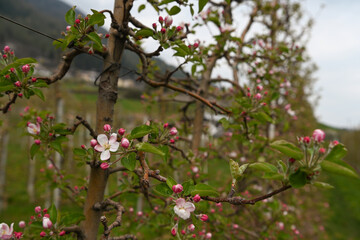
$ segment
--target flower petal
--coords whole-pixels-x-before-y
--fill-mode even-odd
[[[185,202],[186,202],[184,198],[180,198],[176,200],[176,206],[180,207],[184,206]]]
[[[112,152],[116,152],[118,150],[120,143],[119,142],[115,142],[110,145],[110,149],[108,149]]]
[[[108,139],[106,135],[104,134],[100,134],[99,136],[98,134],[97,140],[100,145],[103,146],[108,143]]]
[[[100,156],[101,161],[102,160],[106,160],[109,159],[111,155],[109,150],[106,150],[102,152]]]
[[[106,149],[102,146],[98,144],[93,148],[97,151],[100,152],[106,151],[104,150]]]
[[[184,205],[185,210],[189,212],[191,212],[195,211],[195,205],[194,204],[190,202],[186,202]]]
[[[117,139],[117,135],[118,134],[114,133],[112,134],[111,135],[109,141],[109,143],[110,145],[114,143],[114,141],[115,143]]]

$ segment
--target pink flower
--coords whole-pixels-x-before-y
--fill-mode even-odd
[[[190,224],[188,227],[189,232],[190,231],[194,231],[195,229],[195,225],[194,224]]]
[[[26,226],[26,225],[25,221],[20,221],[19,224],[20,229],[21,228],[25,228]]]
[[[258,85],[257,88],[258,91],[262,91],[263,90],[263,86],[262,85]]]
[[[262,97],[263,96],[259,93],[258,93],[253,97],[257,100],[260,100]]]
[[[35,213],[41,213],[41,208],[42,207],[39,206],[35,207]]]
[[[94,147],[98,144],[96,139],[92,139],[90,142],[91,147]]]
[[[124,135],[126,130],[124,128],[120,128],[118,131],[118,134],[122,136],[123,135]]]
[[[14,230],[14,237],[17,239],[21,239],[23,234],[22,232],[15,232]]]
[[[332,143],[334,147],[335,146],[339,144],[340,143],[336,140],[335,139]]]
[[[5,54],[6,53],[9,53],[11,50],[9,46],[5,46],[3,50]]]
[[[196,194],[193,198],[193,201],[196,203],[200,201],[201,199],[200,195]]]
[[[280,230],[284,230],[284,223],[282,222],[278,222],[276,223],[279,229]]]
[[[119,142],[115,141],[117,140],[117,134],[113,133],[110,137],[109,141],[108,138],[105,134],[102,134],[98,135],[97,140],[98,143],[94,148],[96,151],[101,152],[100,158],[101,160],[105,160],[109,159],[111,155],[110,152],[115,152],[118,150],[119,146]]]
[[[205,239],[211,239],[212,237],[212,235],[209,231],[207,234],[206,232]]]
[[[108,164],[110,163],[104,162],[102,163],[101,163],[100,167],[104,170],[109,168],[110,165]]]
[[[66,31],[69,31],[67,32],[71,31],[71,26],[67,26],[66,29]]]
[[[143,212],[142,211],[138,211],[137,214],[137,216],[141,217],[143,214]]]
[[[325,132],[320,129],[316,129],[315,131],[314,129],[313,136],[312,134],[314,140],[317,142],[321,142],[324,141],[325,137]]]
[[[208,220],[208,216],[205,214],[200,214],[200,220],[205,222],[206,221]]]
[[[107,132],[111,131],[111,126],[109,124],[105,124],[103,127],[104,131]]]
[[[183,186],[180,184],[176,184],[178,185],[174,185],[173,184],[172,189],[174,193],[179,193],[183,191]]]
[[[173,20],[171,16],[166,16],[165,19],[165,24],[167,27],[171,26],[171,25],[173,22]]]
[[[48,217],[43,217],[43,222],[42,220],[43,228],[48,229],[52,228],[53,225],[51,221]]]
[[[23,65],[21,69],[24,74],[25,72],[25,74],[29,72],[30,70],[30,66],[28,64],[24,64],[26,65]]]
[[[174,207],[174,212],[181,218],[185,220],[189,218],[190,218],[190,216],[191,212],[195,211],[195,206],[194,204],[190,202],[186,202],[184,198],[180,198],[176,200],[176,204]]]
[[[170,130],[170,134],[172,135],[176,135],[178,132],[176,128],[177,127],[172,127]]]
[[[128,139],[126,138],[122,138],[121,141],[121,146],[126,149],[127,148],[129,147],[130,143]]]
[[[290,110],[291,106],[291,104],[286,104],[288,105],[285,105],[284,109],[287,111]]]
[[[0,239],[11,239],[13,231],[13,227],[14,223],[11,224],[10,229],[9,226],[5,223],[1,223],[0,226]]]

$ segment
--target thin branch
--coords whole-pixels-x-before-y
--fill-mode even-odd
[[[115,220],[112,224],[108,226],[107,224],[107,220],[105,216],[102,216],[100,220],[104,226],[104,233],[103,235],[104,239],[108,239],[109,234],[110,236],[111,231],[113,228],[121,226],[122,216],[122,215],[125,211],[124,207],[119,203],[109,199],[105,199],[101,204],[101,209],[105,209],[108,205],[109,206],[115,207],[113,208],[117,210],[117,215]]]
[[[16,100],[18,95],[15,93],[14,93],[12,98],[11,99],[4,107],[0,109],[3,113],[4,114],[8,112],[10,108],[11,104],[15,103]]]
[[[80,240],[85,240],[85,236],[83,232],[79,226],[75,225],[74,226],[66,227],[62,228],[62,230],[64,230],[66,234],[75,233],[77,235],[77,239]]]
[[[75,118],[79,120],[79,122],[75,123],[72,128],[68,128],[68,130],[72,132],[73,133],[74,133],[79,125],[82,125],[89,130],[90,134],[93,138],[97,138],[97,134],[96,133],[92,128],[88,122],[86,120],[79,116],[75,116],[77,117]]]

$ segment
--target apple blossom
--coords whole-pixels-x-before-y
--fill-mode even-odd
[[[195,203],[199,202],[201,199],[200,195],[197,194],[192,198]]]
[[[195,229],[195,225],[194,224],[190,224],[188,227],[189,232],[190,231],[194,231]]]
[[[29,72],[30,70],[30,66],[28,64],[24,64],[26,65],[23,65],[21,69],[24,74],[25,72],[25,74]]]
[[[176,135],[178,132],[176,128],[177,127],[172,127],[170,130],[170,134],[172,135]]]
[[[21,87],[21,82],[19,81],[17,81],[13,84],[17,87]]]
[[[183,191],[183,186],[180,184],[176,184],[178,185],[174,185],[173,184],[172,189],[174,193],[179,193]]]
[[[184,198],[180,198],[176,200],[176,204],[174,207],[174,212],[181,218],[185,220],[189,218],[190,218],[190,216],[191,212],[195,211],[195,206],[194,204],[190,202],[186,202]]]
[[[129,147],[130,143],[128,139],[126,138],[122,138],[121,141],[121,146],[126,149],[127,148]]]
[[[100,158],[101,160],[105,160],[109,159],[111,155],[110,152],[115,152],[118,150],[119,146],[119,142],[115,141],[117,140],[117,134],[113,133],[112,135],[111,133],[110,139],[104,134],[102,134],[98,135],[97,140],[98,143],[94,148],[96,151],[101,152]]]
[[[110,165],[108,164],[110,163],[104,162],[102,163],[101,163],[100,167],[104,170],[109,168]]]
[[[171,16],[166,16],[165,19],[165,24],[167,27],[171,26],[171,25],[173,22],[173,20]]]
[[[174,236],[176,236],[177,230],[177,225],[175,226],[171,229],[171,234]]]
[[[48,229],[52,228],[53,225],[51,221],[48,217],[43,217],[43,222],[42,220],[43,228]]]
[[[11,50],[9,46],[5,46],[3,50],[5,54],[6,53],[9,53]]]
[[[325,148],[320,148],[319,151],[320,154],[324,154],[326,152]]]
[[[42,142],[38,139],[37,138],[34,142],[36,145],[40,145],[41,143]]]
[[[118,131],[118,134],[122,136],[123,135],[124,135],[126,130],[124,128],[120,128]]]
[[[41,213],[41,208],[42,207],[39,206],[35,207],[35,213]]]
[[[19,224],[20,229],[21,228],[25,228],[26,226],[26,225],[25,221],[20,221]]]
[[[320,129],[316,129],[315,131],[314,129],[313,136],[312,134],[314,140],[317,142],[321,142],[324,141],[325,137],[325,133],[324,131]]]
[[[165,28],[161,28],[161,33],[165,34],[166,33],[166,29]]]
[[[36,125],[32,123],[28,123],[27,125],[27,129],[30,134],[37,135],[40,133],[40,126],[38,122]]]
[[[5,223],[1,223],[0,226],[0,239],[11,239],[13,231],[13,227],[14,223],[11,224],[10,229],[9,226]]]
[[[253,97],[257,100],[260,100],[262,97],[263,96],[259,93],[258,93]]]
[[[105,124],[103,127],[104,131],[107,132],[111,131],[111,126],[109,124]]]
[[[200,214],[200,220],[205,222],[206,221],[208,220],[208,216],[205,214]]]
[[[92,139],[90,142],[91,147],[95,147],[97,144],[97,140],[96,139]]]
[[[40,234],[41,237],[45,237],[46,235],[46,234],[43,230]]]
[[[169,124],[168,123],[164,123],[163,128],[168,128]]]
[[[14,237],[17,239],[21,239],[23,234],[22,232],[15,232],[14,230]]]
[[[207,234],[206,232],[205,239],[211,239],[212,237],[212,235],[209,231]]]
[[[59,236],[64,236],[66,233],[63,229],[60,233],[59,231]]]

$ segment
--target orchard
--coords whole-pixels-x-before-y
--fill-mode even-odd
[[[327,173],[358,179],[357,171],[343,160],[347,150],[343,144],[318,127],[308,98],[314,69],[306,51],[305,40],[309,33],[312,21],[304,16],[301,4],[296,1],[276,0],[235,0],[213,1],[164,0],[146,1],[134,8],[135,0],[114,0],[114,10],[97,9],[86,15],[77,14],[75,6],[63,13],[68,26],[52,44],[63,51],[57,68],[52,74],[44,76],[37,72],[37,60],[33,58],[16,58],[16,49],[2,45],[0,61],[0,103],[2,129],[8,125],[7,116],[15,112],[21,113],[18,125],[24,141],[30,137],[31,147],[16,151],[28,151],[30,161],[42,166],[36,177],[41,191],[53,193],[50,202],[40,198],[33,201],[32,214],[15,223],[1,217],[0,239],[270,239],[323,239],[325,232],[309,230],[308,223],[321,229],[320,207],[327,203],[318,193],[318,188],[333,188],[327,181]],[[83,106],[84,110],[97,112],[93,119],[74,113],[70,123],[56,112],[36,108],[31,103],[38,98],[47,103],[56,97],[46,92],[62,83],[74,60],[81,55],[88,55],[103,60],[103,68],[94,82],[98,88],[96,104]],[[133,82],[144,87],[141,101],[144,111],[138,113],[142,119],[141,124],[116,109],[121,63],[125,50],[135,53],[139,61]],[[172,70],[162,71],[154,59],[170,52],[177,65]],[[140,22],[141,11],[150,8],[154,11],[152,22]],[[79,130],[86,131],[88,140],[74,145],[73,138]],[[105,19],[111,19],[111,26],[107,34],[99,33]],[[184,15],[191,15],[192,22],[180,23]],[[21,101],[31,106],[20,110],[17,106]],[[75,162],[70,169],[64,166],[63,161]],[[205,41],[200,36],[205,30],[209,36]],[[7,167],[12,167],[9,158]],[[26,178],[25,174],[16,177]]]

